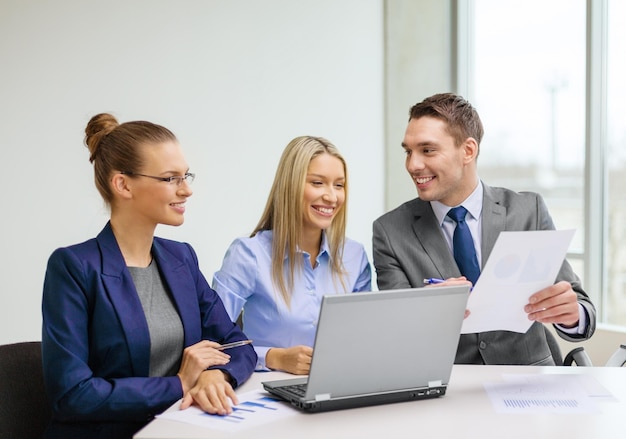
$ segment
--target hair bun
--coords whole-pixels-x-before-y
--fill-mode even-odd
[[[85,128],[85,144],[90,152],[89,161],[93,163],[95,159],[103,138],[105,137],[117,127],[120,125],[117,120],[113,115],[106,113],[101,113],[92,117]]]

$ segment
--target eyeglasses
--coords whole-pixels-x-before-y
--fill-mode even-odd
[[[132,176],[141,176],[146,177],[165,182],[172,185],[180,186],[184,180],[189,185],[194,182],[195,177],[195,173],[186,173],[182,176],[177,176],[163,177],[147,175],[128,171],[125,171],[120,173],[122,174]]]

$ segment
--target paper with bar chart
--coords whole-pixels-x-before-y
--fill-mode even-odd
[[[196,425],[212,429],[227,431],[238,431],[281,419],[299,413],[287,403],[270,396],[264,391],[254,391],[238,395],[239,404],[233,407],[233,412],[229,415],[222,416],[209,414],[194,406],[181,410],[176,409],[167,411],[157,417]]]
[[[599,409],[595,401],[602,399],[613,399],[611,393],[591,377],[571,374],[548,374],[542,375],[532,374],[512,375],[504,374],[501,382],[491,382],[483,383],[496,412],[508,414],[538,414],[542,413],[563,414],[599,413]]]

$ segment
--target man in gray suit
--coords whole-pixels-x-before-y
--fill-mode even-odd
[[[426,278],[446,279],[441,285],[468,282],[462,275],[453,256],[453,236],[456,223],[446,216],[450,209],[461,205],[468,211],[465,218],[473,239],[477,257],[481,267],[486,261],[501,231],[550,230],[555,228],[544,201],[539,194],[527,192],[518,193],[504,188],[490,187],[479,179],[476,164],[483,128],[478,114],[469,102],[457,95],[447,93],[432,96],[412,107],[402,146],[406,153],[406,168],[416,186],[419,198],[407,202],[377,219],[373,226],[373,256],[379,290],[423,286]],[[544,324],[553,324],[559,336],[570,341],[586,340],[594,333],[596,320],[595,309],[568,262],[564,261],[555,284],[533,294],[524,309],[533,324],[525,334],[506,331],[494,331],[461,335],[455,362],[462,364],[508,364],[555,365]]]

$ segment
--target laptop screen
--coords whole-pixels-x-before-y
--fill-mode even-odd
[[[323,394],[332,398],[438,385],[444,385],[448,383],[455,357],[469,291],[469,286],[452,286],[409,289],[325,296],[322,302],[306,396],[307,401]]]

